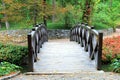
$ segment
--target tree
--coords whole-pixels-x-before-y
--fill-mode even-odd
[[[0,20],[0,29],[2,27],[1,18]]]
[[[120,10],[119,12],[120,5],[119,1],[120,2],[119,0],[111,1],[113,0],[106,0],[102,1],[104,0],[100,1],[102,0],[97,0],[94,5],[94,9],[92,17],[92,24],[95,26],[107,28],[111,28],[110,27],[114,29],[115,31],[115,28],[118,24],[119,26],[120,20]]]
[[[46,26],[47,26],[47,22],[46,13],[46,0],[43,0],[43,13],[44,13],[43,17],[43,21]]]
[[[10,25],[9,24],[8,20],[8,16],[6,12],[4,12],[4,17],[7,30],[8,29]],[[3,10],[6,10],[6,6],[4,0],[0,0],[2,1],[2,4]]]
[[[19,0],[13,1],[15,0],[1,0],[0,3],[1,4],[2,4],[0,12],[0,16],[1,15],[5,16],[1,18],[1,22],[5,22],[7,30],[10,26],[9,22],[12,21],[16,22],[17,21],[21,20],[23,18],[22,14],[22,10],[25,5],[23,4],[25,3],[21,3]]]
[[[55,16],[56,4],[56,0],[52,0],[53,10],[52,18],[52,22],[56,21],[55,20]]]

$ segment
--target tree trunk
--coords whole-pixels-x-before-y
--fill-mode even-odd
[[[2,28],[1,19],[0,21],[0,28]]]
[[[83,11],[84,11],[83,14],[82,18],[83,22],[89,23],[88,22],[88,17],[89,15],[88,14],[89,2],[90,1],[86,0],[85,5],[85,7]]]
[[[92,10],[91,4],[91,0],[86,0],[85,5],[85,6],[82,18],[83,22],[88,23],[89,26],[91,23],[91,8]]]
[[[37,23],[37,4],[36,0],[34,2],[34,25],[38,24]]]
[[[116,27],[113,27],[113,32],[116,32]]]
[[[7,15],[5,13],[4,18],[5,16],[5,22],[6,28],[7,30],[10,26],[10,25],[7,19]]]
[[[110,9],[112,9],[113,2],[112,4],[112,2],[114,1],[110,0]],[[116,28],[114,24],[113,29],[113,31],[116,32]]]
[[[110,7],[112,7],[112,0],[110,0]]]
[[[53,23],[55,20],[55,12],[56,4],[56,0],[52,0],[53,7],[53,11],[52,20]]]
[[[7,19],[7,15],[8,14],[4,13],[5,20],[6,28],[8,29],[10,27],[9,23]],[[6,7],[5,4],[3,0],[0,1],[2,1],[2,5],[5,11]]]
[[[46,14],[45,10],[46,12],[46,0],[43,0],[44,10],[45,11],[43,11],[45,15],[43,17],[43,21],[47,28],[47,20],[45,12]]]
[[[9,22],[7,20],[5,21],[6,27],[7,30],[10,26]]]

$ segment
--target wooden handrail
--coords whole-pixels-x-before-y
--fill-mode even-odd
[[[41,48],[43,43],[48,41],[48,37],[47,30],[44,24],[38,24],[40,25],[35,25],[35,26],[29,34],[28,32],[28,47],[29,55],[28,53],[29,60],[28,64],[29,68],[29,71],[32,72],[34,71],[34,64],[33,66],[34,62],[35,62],[39,59],[37,59],[37,54],[40,53],[40,48]]]
[[[95,59],[96,65],[96,67],[98,70],[101,69],[101,65],[102,51],[102,47],[103,37],[103,33],[99,32],[86,24],[82,23],[83,24],[78,24],[73,27],[70,31],[70,41],[75,41],[79,43],[80,43],[81,47],[84,47],[84,50],[89,52],[89,56],[91,60]]]

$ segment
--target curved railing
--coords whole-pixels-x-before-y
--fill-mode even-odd
[[[28,53],[29,61],[28,59],[29,63],[28,61],[29,67],[29,71],[33,71],[33,65],[35,61],[36,63],[37,59],[38,61],[37,54],[40,53],[40,48],[41,48],[43,43],[47,41],[48,41],[48,36],[46,26],[44,24],[41,24],[37,25],[34,27],[30,33],[28,33],[28,45],[29,55]]]
[[[79,43],[80,43],[81,47],[84,47],[84,50],[89,52],[89,56],[91,60],[95,59],[96,67],[98,70],[101,69],[101,65],[102,51],[102,47],[103,37],[103,33],[96,31],[98,30],[92,29],[94,28],[86,25],[88,24],[85,24],[81,23],[83,24],[78,24],[73,27],[70,32],[70,41],[75,41]]]

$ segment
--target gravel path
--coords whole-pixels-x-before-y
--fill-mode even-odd
[[[82,72],[82,73],[67,74],[63,74],[59,75],[55,74],[57,75],[26,75],[22,74],[14,78],[8,80],[120,80],[120,74],[112,73],[105,73],[101,72],[99,73],[85,72],[87,73]]]

